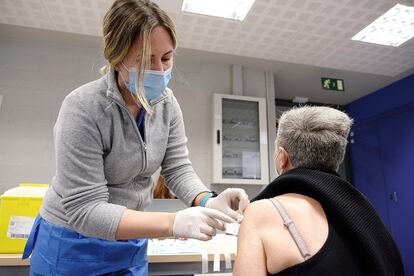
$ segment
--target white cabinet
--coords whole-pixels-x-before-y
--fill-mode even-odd
[[[266,112],[266,103],[264,98],[258,98],[242,96],[215,94],[214,97],[213,112],[214,116],[213,123],[213,184],[268,184],[269,177],[268,172],[268,150],[267,135]]]

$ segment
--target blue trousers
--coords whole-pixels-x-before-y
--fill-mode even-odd
[[[27,258],[31,253],[30,271],[30,275],[66,275],[70,276],[87,275],[125,275],[144,276],[148,275],[147,243],[147,239],[115,241],[104,240],[85,236],[66,228],[57,226],[50,223],[38,216],[35,221],[33,226],[24,251],[23,258]]]

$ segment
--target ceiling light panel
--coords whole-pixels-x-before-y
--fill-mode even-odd
[[[414,7],[407,6],[399,4],[397,4],[389,10],[353,37],[352,40],[356,40],[364,42],[397,47],[407,41],[414,37]]]
[[[225,18],[235,20],[243,21],[253,4],[255,0],[184,0],[183,2],[182,11],[212,16]]]

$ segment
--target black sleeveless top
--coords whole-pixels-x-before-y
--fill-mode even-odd
[[[400,253],[393,238],[373,207],[364,196],[349,183],[338,176],[335,172],[306,168],[295,168],[278,177],[252,200],[268,199],[280,195],[288,193],[296,193],[308,196],[316,200],[321,204],[330,225],[330,238],[318,253],[305,262],[289,268],[276,275],[357,275],[394,276],[404,275],[404,269]]]
[[[329,224],[329,230],[327,240],[318,252],[305,261],[287,268],[275,274],[268,273],[268,275],[287,276],[299,275],[304,276],[326,276],[333,275],[338,276],[342,275],[347,276],[352,276],[365,275],[361,269],[356,256],[352,252],[344,239],[341,235],[335,228],[333,225]]]

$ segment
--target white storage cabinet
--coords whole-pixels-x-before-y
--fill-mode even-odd
[[[266,112],[266,103],[264,98],[259,98],[242,96],[218,94],[214,94],[213,112],[214,116],[213,123],[213,184],[268,184],[269,177],[268,168],[268,150],[267,135]]]

